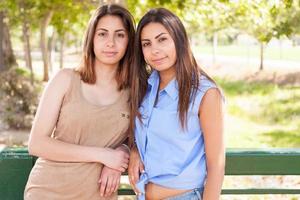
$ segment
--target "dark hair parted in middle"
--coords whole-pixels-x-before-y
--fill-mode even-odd
[[[143,99],[147,89],[147,80],[149,76],[149,72],[146,67],[147,65],[143,55],[141,41],[141,33],[144,27],[150,23],[159,23],[166,28],[173,40],[175,45],[177,58],[175,63],[176,79],[178,83],[179,97],[178,105],[179,117],[182,127],[185,128],[188,109],[191,101],[194,101],[197,90],[199,86],[199,80],[200,74],[207,76],[211,81],[211,79],[197,64],[191,50],[186,31],[182,23],[178,17],[170,11],[164,8],[155,8],[157,9],[152,9],[145,14],[140,21],[137,28],[135,40],[135,49],[133,66],[131,69],[131,117],[132,115],[131,124],[131,129],[133,132],[134,124],[134,116],[141,117],[138,109]]]
[[[83,54],[81,64],[78,70],[80,74],[83,81],[90,84],[94,84],[96,82],[96,78],[94,66],[95,60],[94,46],[93,41],[95,33],[95,30],[100,19],[105,16],[108,15],[116,16],[120,18],[128,35],[128,43],[126,51],[124,57],[120,61],[119,66],[116,73],[116,78],[118,85],[119,90],[129,87],[129,72],[133,57],[134,42],[135,32],[135,27],[134,20],[130,12],[121,6],[114,4],[111,4],[98,7],[89,21],[84,40],[83,45]]]

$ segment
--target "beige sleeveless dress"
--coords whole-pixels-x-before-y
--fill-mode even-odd
[[[81,80],[79,74],[72,70],[72,77],[71,84],[64,98],[58,120],[54,131],[52,137],[58,140],[70,143],[89,146],[108,147],[114,148],[121,144],[126,139],[127,135],[126,131],[129,125],[129,109],[128,105],[129,91],[123,90],[118,100],[113,104],[105,106],[96,106],[89,103],[83,96],[81,90]],[[102,165],[98,163],[66,162],[58,162],[47,160],[42,158],[38,158],[30,174],[24,193],[24,200],[92,200],[117,199],[117,193],[105,198],[100,196],[98,181],[101,173]]]

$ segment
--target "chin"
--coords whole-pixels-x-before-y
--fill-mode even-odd
[[[121,59],[115,58],[108,59],[106,58],[107,59],[102,59],[102,61],[100,61],[104,64],[109,65],[114,65],[119,63]]]
[[[166,66],[160,66],[156,67],[152,67],[156,70],[160,72],[167,71],[172,67]]]

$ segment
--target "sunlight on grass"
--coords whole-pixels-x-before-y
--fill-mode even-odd
[[[225,128],[227,147],[248,148],[281,147],[300,147],[300,87],[282,86],[278,86],[274,84],[266,83],[248,83],[245,81],[229,81],[224,79],[216,78],[217,81],[224,91],[227,101],[227,119]]]

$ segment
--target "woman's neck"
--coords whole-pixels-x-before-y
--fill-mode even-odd
[[[118,66],[118,64],[114,65],[106,65],[101,63],[95,63],[95,71],[97,79],[96,84],[99,85],[107,85],[112,83],[116,81],[115,77]]]

